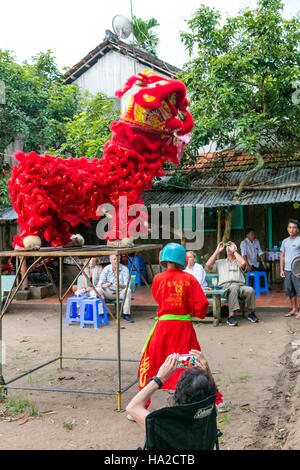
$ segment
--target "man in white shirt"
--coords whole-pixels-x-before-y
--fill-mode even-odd
[[[202,265],[196,262],[196,254],[192,251],[188,251],[187,254],[187,267],[183,270],[186,272],[191,274],[197,279],[201,286],[203,288],[207,286],[207,283],[205,279],[206,275],[206,273]]]
[[[255,237],[255,232],[253,228],[248,228],[246,231],[246,238],[241,242],[240,246],[241,250],[241,254],[246,262],[246,269],[248,272],[253,271],[268,271],[268,267],[264,260],[264,253],[260,246],[260,242]]]

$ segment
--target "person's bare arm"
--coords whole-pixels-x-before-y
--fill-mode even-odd
[[[247,255],[244,255],[243,257],[246,263],[246,269],[248,272],[252,271],[252,269],[247,257]]]
[[[246,266],[246,263],[243,257],[237,252],[234,253],[234,254],[242,269],[245,270]]]
[[[212,269],[219,254],[223,251],[224,247],[224,246],[223,242],[220,242],[217,247],[215,251],[211,257],[210,257],[206,263],[206,267],[211,270]]]
[[[261,262],[261,263],[265,269],[266,267],[267,269],[267,264],[264,259],[264,255],[260,255],[259,258]]]
[[[237,250],[237,246],[233,242],[229,241],[229,249],[234,255],[238,262],[240,266],[243,270],[246,268],[246,262],[244,258],[239,254]]]
[[[126,410],[145,431],[145,421],[149,411],[145,409],[145,405],[150,398],[159,388],[157,383],[153,379],[149,384],[137,393],[127,406]],[[163,383],[174,373],[177,368],[179,355],[176,353],[169,355],[165,361],[160,368],[156,375]]]
[[[285,257],[285,253],[283,252],[281,252],[280,263],[280,277],[284,278],[285,276],[284,271]]]

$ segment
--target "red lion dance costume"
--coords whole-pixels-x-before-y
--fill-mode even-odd
[[[12,205],[17,213],[21,232],[14,238],[14,248],[32,248],[32,238],[44,239],[53,246],[66,246],[71,240],[71,229],[81,223],[89,226],[89,219],[99,219],[104,213],[100,206],[109,203],[114,208],[109,231],[105,234],[109,244],[135,237],[136,233],[131,227],[134,217],[127,214],[131,206],[138,203],[143,204],[141,197],[143,192],[151,188],[153,177],[164,175],[162,167],[165,162],[170,161],[177,165],[184,146],[180,138],[190,132],[193,126],[193,120],[187,109],[188,104],[185,85],[179,80],[160,77],[149,69],[130,78],[122,89],[115,93],[121,100],[120,120],[111,124],[112,135],[110,141],[106,143],[101,161],[97,159],[75,158],[64,159],[48,155],[42,156],[32,152],[27,155],[18,151],[15,156],[20,163],[13,168],[11,179],[8,183]],[[139,216],[141,234],[147,232],[147,212],[142,210]],[[127,205],[120,204],[120,196],[127,196]]]

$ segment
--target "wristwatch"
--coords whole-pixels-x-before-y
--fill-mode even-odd
[[[156,376],[151,377],[153,378],[148,379],[149,382],[153,380],[156,382],[160,390],[162,388],[163,384],[163,382]]]

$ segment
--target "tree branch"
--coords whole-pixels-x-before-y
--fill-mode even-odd
[[[256,166],[252,169],[247,172],[240,182],[238,187],[235,193],[234,194],[233,199],[236,200],[240,197],[245,187],[250,179],[259,171],[263,168],[265,162],[264,161],[263,155],[261,155],[259,151],[256,155],[257,162]]]

